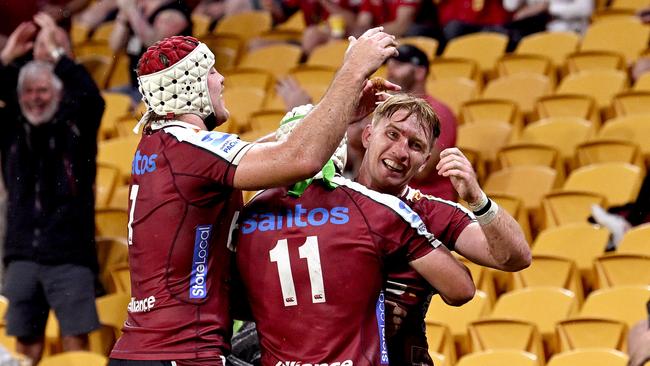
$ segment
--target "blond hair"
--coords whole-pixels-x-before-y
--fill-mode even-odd
[[[433,148],[435,140],[440,136],[440,122],[436,113],[426,100],[404,93],[399,93],[393,95],[388,98],[375,109],[372,121],[373,128],[377,123],[384,118],[390,119],[396,112],[403,110],[408,114],[400,121],[403,121],[414,115],[417,121],[423,128],[430,148]]]

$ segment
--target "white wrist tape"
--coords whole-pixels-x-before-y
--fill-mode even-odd
[[[481,197],[478,202],[474,203],[469,203],[468,201],[468,205],[471,211],[475,213],[482,210],[488,203],[488,198],[486,194],[482,191],[481,192]]]
[[[487,204],[480,210],[474,212],[477,220],[480,225],[487,225],[493,221],[496,217],[498,213],[499,208],[497,204],[493,200],[489,199]]]

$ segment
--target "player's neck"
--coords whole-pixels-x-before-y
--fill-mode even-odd
[[[194,114],[181,114],[176,117],[177,120],[194,125],[206,131],[206,127],[204,121],[198,116]]]

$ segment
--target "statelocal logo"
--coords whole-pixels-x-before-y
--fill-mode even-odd
[[[330,209],[322,208],[314,208],[309,210],[302,207],[299,203],[294,210],[288,209],[284,215],[280,214],[269,213],[253,214],[243,222],[241,230],[242,234],[249,234],[257,230],[262,232],[279,230],[285,228],[315,226],[321,226],[328,223],[336,225],[342,225],[349,222],[348,207],[334,207]]]
[[[346,361],[341,361],[330,363],[305,363],[301,361],[280,361],[274,366],[352,366],[354,365],[352,360],[344,360]]]
[[[211,233],[212,225],[203,225],[196,228],[195,241],[190,282],[190,299],[196,299],[205,298],[207,295],[207,286],[206,282],[208,270],[209,242]]]
[[[146,173],[150,173],[156,170],[156,164],[155,160],[158,155],[156,154],[147,155],[141,154],[140,150],[137,150],[134,159],[132,163],[132,174],[138,175],[142,175]]]

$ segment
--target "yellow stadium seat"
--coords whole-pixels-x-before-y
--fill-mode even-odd
[[[329,42],[314,49],[307,59],[306,64],[310,66],[323,66],[338,69],[342,64],[344,54],[348,47],[349,43],[347,40],[335,40]]]
[[[129,73],[130,67],[129,58],[124,51],[118,53],[112,53],[108,56],[112,58],[112,62],[108,79],[106,82],[106,88],[110,88],[123,86],[131,84],[130,71]]]
[[[613,104],[614,109],[617,116],[621,116],[637,114],[643,114],[650,115],[650,91],[629,91],[618,94],[614,97]]]
[[[115,188],[108,207],[113,208],[124,209],[124,210],[128,209],[129,199],[129,185],[120,185]]]
[[[558,170],[558,178],[561,183],[563,180],[563,170],[560,165],[559,152],[555,147],[547,145],[535,143],[516,143],[504,147],[497,153],[498,161],[501,167],[508,167],[526,165],[535,165],[549,167]]]
[[[428,79],[426,85],[426,89],[428,93],[445,103],[453,111],[455,115],[458,115],[460,108],[462,104],[479,96],[476,82],[472,80],[464,78],[446,78],[444,79]]]
[[[579,271],[574,261],[570,259],[551,255],[533,255],[533,260],[530,267],[520,271],[512,273],[511,287],[516,290],[531,287],[547,286],[563,288],[572,292],[580,305],[584,299],[584,292]]]
[[[486,294],[479,290],[477,290],[473,299],[461,307],[452,307],[444,303],[440,296],[434,296],[432,299],[426,314],[425,321],[430,321],[445,324],[449,327],[455,339],[456,344],[463,350],[468,349],[467,338],[467,325],[471,322],[483,318],[489,314],[491,310],[489,299]]]
[[[120,137],[102,141],[98,145],[98,149],[97,162],[106,163],[118,167],[120,170],[120,181],[117,183],[128,183],[131,174],[133,157],[140,140],[140,136],[131,134],[129,137]]]
[[[257,69],[244,69],[240,68],[240,69],[231,70],[224,73],[224,85],[226,89],[235,88],[255,88],[266,91],[272,89],[274,78],[272,74],[269,71]]]
[[[633,89],[635,91],[650,91],[650,72],[646,72],[639,77],[634,84]]]
[[[510,100],[516,103],[523,114],[527,117],[532,114],[537,99],[552,92],[549,78],[543,75],[527,73],[518,73],[511,75],[502,77],[493,80],[488,83],[483,92],[481,97],[489,99],[503,99]]]
[[[302,51],[299,46],[288,44],[276,44],[263,47],[247,53],[242,57],[238,65],[238,68],[260,69],[269,72],[277,78],[281,77],[287,74],[289,70],[298,65]]]
[[[96,241],[96,245],[99,268],[99,278],[107,292],[115,292],[111,276],[111,268],[117,265],[128,263],[128,246],[126,241],[124,238],[114,237],[98,237]]]
[[[540,364],[544,364],[545,357],[542,339],[536,325],[530,322],[522,320],[490,319],[485,319],[472,322],[468,326],[468,330],[471,352],[476,352],[492,350],[515,349],[535,354]]]
[[[516,350],[489,350],[466,355],[460,359],[456,366],[526,366],[540,366],[539,361],[535,355],[527,352]]]
[[[542,201],[542,206],[544,213],[544,228],[556,227],[572,223],[585,223],[591,215],[591,206],[595,204],[605,208],[607,205],[605,197],[598,193],[582,191],[559,191],[549,193],[545,195]]]
[[[114,191],[117,182],[121,179],[120,175],[120,171],[117,167],[104,163],[98,163],[95,182],[95,206],[99,208],[108,207]]]
[[[507,144],[512,133],[512,126],[505,122],[486,122],[482,123],[466,123],[458,127],[457,134],[457,145],[461,148],[468,148],[477,151],[481,154],[481,159],[487,162],[494,162],[498,151]]]
[[[278,128],[281,120],[286,113],[284,110],[263,110],[261,111],[255,112],[251,115],[250,120],[251,127],[252,131],[258,131],[264,134],[272,133]]]
[[[569,55],[566,61],[569,73],[575,73],[583,71],[602,69],[617,70],[621,70],[625,71],[626,67],[626,63],[624,57],[620,53],[609,51],[581,51]]]
[[[436,366],[450,366],[453,365],[449,362],[448,362],[445,356],[436,352],[429,351],[429,355],[430,357]]]
[[[609,238],[609,232],[604,228],[586,223],[573,223],[558,227],[546,229],[537,236],[533,244],[532,251],[533,255],[548,255],[560,257],[575,261],[580,271],[584,282],[590,287],[594,282],[593,264],[593,259],[603,254]]]
[[[298,10],[286,20],[282,23],[275,25],[275,29],[279,30],[299,32],[302,33],[306,27],[304,19],[304,15],[302,11]]]
[[[552,117],[576,117],[591,121],[596,128],[601,125],[600,117],[600,113],[593,98],[587,95],[575,94],[560,94],[558,95],[549,95],[539,98],[536,103],[535,110],[536,115],[541,119]]]
[[[594,128],[592,122],[576,117],[551,117],[529,124],[524,128],[518,141],[525,143],[543,144],[557,149],[565,166],[570,167],[574,165],[573,159],[576,146],[581,143],[588,140],[594,133]]]
[[[248,12],[243,12],[223,17],[217,24],[214,33],[217,34],[233,34],[247,41],[252,38],[256,37],[271,29],[272,24],[271,13],[264,11],[252,11]]]
[[[594,349],[580,349],[569,351],[554,355],[548,362],[547,366],[627,366],[628,356],[622,352],[615,350],[603,348],[596,348]]]
[[[577,313],[578,307],[578,303],[575,296],[572,292],[562,288],[554,287],[530,287],[511,291],[504,294],[499,298],[489,318],[502,319],[511,319],[527,321],[534,323],[539,330],[548,349],[553,350],[554,346],[554,342],[555,324],[559,321],[572,316]]]
[[[580,312],[580,317],[599,317],[621,321],[625,323],[630,328],[639,321],[647,318],[646,302],[650,299],[650,286],[638,285],[634,286],[630,285],[628,286],[621,286],[596,290],[587,297]]]
[[[78,44],[82,43],[87,40],[90,30],[87,25],[80,22],[76,19],[71,20],[70,36],[70,40],[73,47]]]
[[[448,326],[444,324],[430,321],[427,321],[425,331],[430,354],[432,352],[442,355],[447,363],[452,365],[455,364],[457,358],[454,340],[450,330]]]
[[[118,265],[112,267],[110,272],[114,287],[116,292],[120,292],[128,294],[132,293],[131,292],[130,277],[130,271],[127,263],[126,264]]]
[[[527,210],[535,210],[540,207],[542,197],[556,187],[557,183],[557,173],[555,169],[539,166],[514,166],[497,171],[492,173],[487,179],[484,186],[485,190],[491,193],[505,193],[519,197],[523,202]]]
[[[101,121],[99,135],[100,133],[100,138],[109,138],[117,135],[116,125],[118,120],[123,117],[130,115],[131,106],[132,102],[130,97],[125,94],[108,92],[103,92],[102,96],[105,102],[105,109]]]
[[[45,357],[40,361],[39,366],[106,366],[108,363],[108,357],[95,353],[86,351],[70,351],[51,356]]]
[[[435,58],[430,64],[429,79],[463,78],[473,80],[477,82],[477,87],[482,88],[483,83],[478,64],[474,60],[463,58]]]
[[[294,78],[301,85],[306,85],[313,84],[320,85],[329,86],[334,78],[336,71],[334,68],[328,67],[321,67],[317,66],[313,67],[307,66],[300,66],[295,68],[290,71],[290,76]]]
[[[412,45],[418,48],[424,52],[430,60],[434,60],[438,46],[438,41],[434,38],[422,36],[411,36],[409,37],[403,37],[398,40],[399,44],[405,44]]]
[[[469,269],[475,285],[476,289],[480,290],[486,294],[491,305],[496,301],[496,291],[495,286],[494,279],[492,275],[492,271],[485,267],[474,263],[467,259],[461,256],[456,256],[457,260],[458,260]]]
[[[210,26],[212,22],[212,18],[206,15],[202,14],[191,14],[192,28],[192,35],[196,38],[200,38],[205,36],[210,33]]]
[[[650,255],[650,223],[634,227],[625,233],[617,249],[617,253],[640,254]]]
[[[248,120],[252,113],[262,109],[266,94],[265,90],[257,88],[238,87],[236,88],[224,88],[223,95],[224,100],[230,113],[231,118],[235,124],[234,132],[238,133],[246,131],[250,129]]]
[[[614,349],[621,351],[625,350],[627,335],[627,325],[619,321],[600,318],[573,318],[560,321],[556,326],[556,335],[559,342],[559,352],[595,347],[600,347]]]
[[[233,69],[239,61],[244,46],[245,40],[234,34],[210,34],[212,35],[200,37],[200,40],[206,44],[215,55],[215,68],[220,72],[224,72]]]
[[[121,209],[105,208],[103,209],[97,209],[95,213],[96,231],[98,236],[105,236],[123,238],[127,238],[128,211]]]
[[[650,28],[642,24],[640,20],[630,17],[597,22],[591,25],[587,30],[582,39],[580,46],[581,51],[601,50],[619,52],[625,56],[627,63],[630,63],[637,59],[641,52],[647,48],[650,37]]]
[[[453,39],[449,41],[443,52],[443,57],[454,57],[467,58],[476,61],[483,73],[490,72],[494,69],[498,59],[505,53],[508,37],[499,33],[482,32],[461,36]]]
[[[16,337],[12,336],[9,336],[6,332],[6,325],[4,324],[0,324],[0,345],[10,352],[15,352],[16,350],[16,341],[17,343]]]
[[[568,177],[563,187],[563,190],[577,190],[597,193],[602,194],[606,199],[609,206],[621,206],[635,200],[638,194],[641,184],[643,178],[641,169],[637,166],[625,163],[609,162],[584,166],[573,171]]]
[[[583,166],[600,163],[615,162],[627,163],[635,165],[645,171],[644,159],[639,147],[635,142],[630,140],[598,138],[590,141],[584,142],[576,146],[576,161],[578,166]]]
[[[650,1],[646,0],[613,0],[610,7],[614,9],[621,9],[628,10],[637,11],[650,6]]]
[[[556,67],[563,65],[567,56],[571,53],[577,50],[580,41],[580,37],[574,32],[538,32],[525,37],[520,41],[515,51],[516,54],[527,54],[542,55],[550,58]]]
[[[481,122],[487,121],[489,122],[494,121],[507,122],[513,125],[514,131],[514,136],[518,136],[523,128],[523,117],[520,112],[518,105],[514,101],[502,99],[492,99],[480,98],[482,99],[471,100],[462,104],[460,110],[460,120],[466,123]]]
[[[92,77],[95,83],[99,89],[103,89],[106,85],[111,67],[111,60],[108,56],[98,55],[85,55],[77,58],[77,62],[85,67]]]
[[[121,334],[121,330],[127,317],[127,307],[130,301],[130,293],[120,292],[100,297],[96,299],[97,314],[102,328],[90,333],[89,338],[89,348],[93,351],[102,354],[108,354],[112,348],[115,342]]]
[[[502,57],[497,63],[497,72],[499,77],[511,75],[519,73],[528,73],[542,75],[548,77],[552,87],[556,85],[556,73],[552,61],[549,57],[541,55],[523,54],[510,54]]]
[[[613,96],[625,90],[627,86],[627,76],[625,72],[617,70],[589,70],[567,75],[559,84],[556,94],[584,94],[593,97],[596,102],[598,107],[602,109],[610,105]]]
[[[639,254],[613,254],[611,255],[604,255],[599,257],[594,260],[594,267],[596,271],[597,279],[597,288],[606,288],[627,285],[650,285],[650,256]]]
[[[620,139],[635,142],[640,148],[642,153],[645,157],[646,161],[650,161],[650,114],[644,114],[642,115],[629,115],[609,120],[600,130],[598,136],[601,138],[607,138]]]

